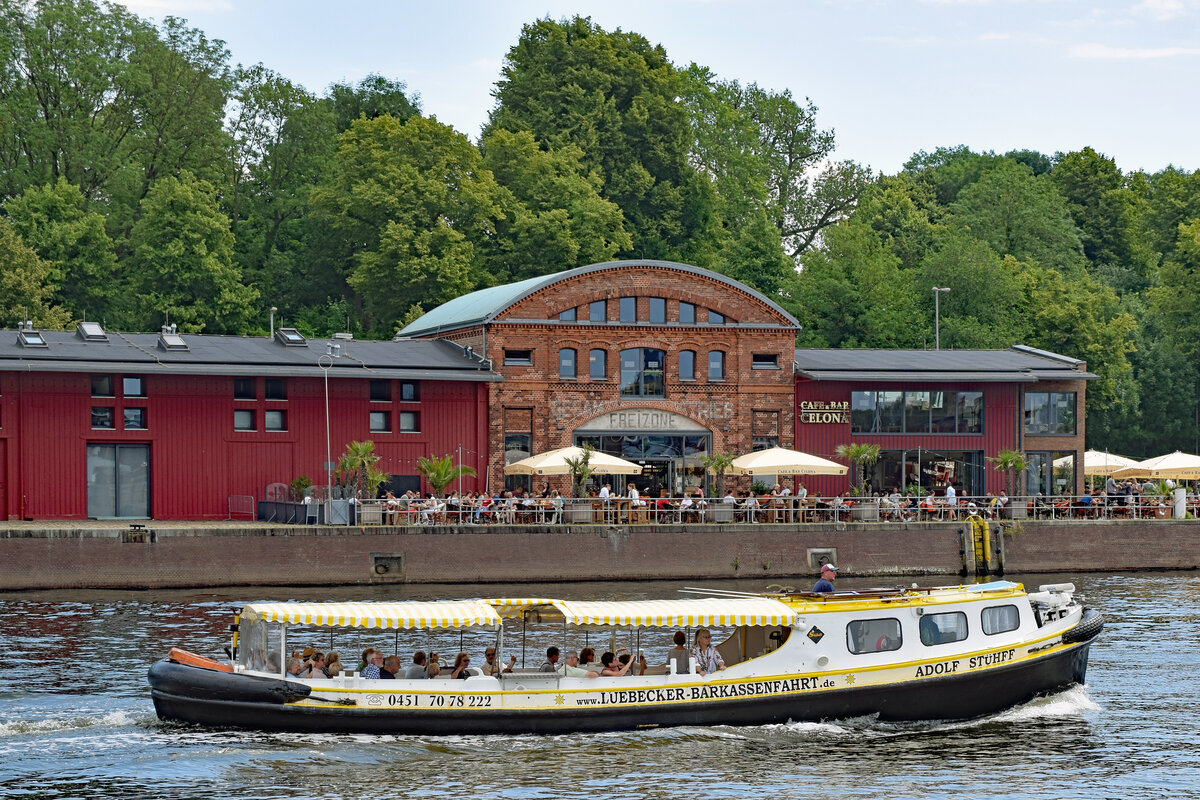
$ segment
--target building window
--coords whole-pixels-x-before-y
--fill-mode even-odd
[[[679,322],[682,324],[695,324],[696,318],[696,308],[694,304],[685,302],[679,302]]]
[[[389,402],[391,399],[391,382],[386,380],[370,380],[369,393],[370,402]]]
[[[287,399],[286,386],[285,380],[280,378],[267,378],[265,381],[265,400],[272,400],[281,401]]]
[[[621,297],[619,301],[619,320],[623,323],[631,323],[637,320],[637,297]]]
[[[391,432],[390,422],[391,418],[391,413],[387,411],[371,411],[369,414],[369,422],[370,432],[375,433],[387,433]]]
[[[725,380],[725,353],[722,351],[710,351],[708,355],[708,381],[721,381]]]
[[[778,354],[756,353],[752,355],[752,369],[779,369]]]
[[[234,378],[234,400],[256,400],[255,378]]]
[[[607,322],[607,300],[592,301],[589,305],[589,322]]]
[[[658,324],[662,324],[666,322],[666,298],[652,297],[649,300],[649,322]]]
[[[234,431],[256,431],[255,416],[255,411],[247,409],[234,409]]]
[[[506,432],[504,437],[505,457],[505,465],[510,464],[528,457],[532,455],[532,434],[523,432],[510,433]],[[504,485],[507,490],[518,488],[529,489],[533,483],[530,475],[506,475]]]
[[[558,373],[560,378],[569,379],[574,379],[576,376],[576,350],[572,348],[563,348],[559,350],[558,357],[559,370]]]
[[[280,410],[266,410],[264,413],[264,427],[266,431],[282,432],[287,430],[286,419],[286,411]]]
[[[1032,497],[1040,494],[1048,496],[1073,494],[1075,484],[1075,453],[1070,451],[1027,451],[1025,455],[1027,463],[1025,475],[1025,494]]]
[[[102,406],[104,407],[91,407],[91,427],[94,429],[112,429],[115,427],[114,418],[114,407]]]
[[[1025,397],[1025,433],[1029,435],[1074,435],[1076,428],[1075,418],[1076,398],[1075,393],[1050,392],[1026,392]]]
[[[400,412],[400,432],[419,432],[419,417],[418,412]]]
[[[126,376],[122,378],[123,390],[124,397],[145,397],[144,379],[139,376]]]
[[[648,348],[634,348],[620,351],[621,383],[620,396],[665,397],[665,390],[663,372],[665,351]]]
[[[415,402],[419,400],[418,384],[414,382],[402,382],[400,385],[400,400],[404,402]]]
[[[108,375],[91,375],[91,396],[96,397],[114,397],[113,382],[112,377]]]
[[[607,351],[603,349],[591,349],[589,352],[589,377],[593,380],[607,380]]]
[[[679,380],[684,381],[694,381],[696,377],[695,374],[695,364],[696,352],[692,350],[683,350],[678,354],[679,364]]]
[[[532,350],[526,349],[504,349],[504,365],[532,365]]]
[[[123,426],[125,430],[143,430],[147,429],[146,418],[146,408],[135,407],[133,408],[127,407],[123,409]]]
[[[851,433],[961,434],[979,434],[983,432],[983,394],[977,391],[949,392],[919,390],[907,391],[851,391]]]
[[[576,321],[577,317],[577,309],[573,307],[559,312],[558,319],[561,321]]]
[[[709,308],[708,313],[708,324],[725,324],[725,319],[724,315]]]

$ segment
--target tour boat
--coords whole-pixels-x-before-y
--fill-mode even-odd
[[[150,668],[148,677],[157,714],[163,720],[264,730],[408,734],[556,733],[679,726],[751,725],[873,716],[883,721],[977,718],[1084,681],[1089,647],[1104,626],[1101,613],[1082,605],[1071,583],[1045,585],[1030,593],[1019,583],[999,581],[975,585],[876,589],[815,594],[782,590],[760,594],[698,589],[676,600],[602,602],[535,598],[476,599],[433,602],[287,603],[257,602],[243,606],[233,620],[229,662],[174,649]],[[332,678],[302,679],[289,676],[280,656],[314,641],[370,643],[386,651],[408,638],[466,636],[495,650],[499,664],[528,646],[513,639],[538,640],[537,658],[495,678],[471,667],[467,679],[375,679],[351,671]],[[568,677],[539,670],[546,643],[578,650],[586,640],[616,651],[617,641],[648,652],[646,673],[601,677]],[[726,668],[702,674],[694,658],[666,658],[674,633],[693,634],[708,627]]]

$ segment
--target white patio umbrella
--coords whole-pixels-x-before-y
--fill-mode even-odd
[[[1136,460],[1105,452],[1092,450],[1088,450],[1084,454],[1083,462],[1084,474],[1088,476],[1101,475],[1109,475],[1120,469],[1138,464]],[[1072,460],[1072,456],[1064,456],[1052,462],[1055,467],[1064,467],[1069,465]]]
[[[1200,456],[1175,451],[1175,452],[1136,463],[1132,466],[1121,469],[1113,473],[1114,477],[1122,478],[1145,477],[1165,479],[1192,480],[1200,479]]]
[[[846,466],[803,452],[777,447],[745,454],[734,459],[729,470],[732,474],[757,475],[844,475],[848,471]]]
[[[568,457],[573,460],[582,456],[584,451],[582,447],[572,446],[537,454],[505,466],[504,470],[505,474],[544,475],[564,475],[572,473],[567,461]],[[588,464],[592,474],[641,474],[643,468],[635,463],[598,451],[593,451]]]

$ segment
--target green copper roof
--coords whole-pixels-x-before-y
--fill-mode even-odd
[[[792,324],[800,327],[795,319],[781,307],[754,289],[719,273],[676,262],[652,260],[626,260],[600,263],[528,279],[515,283],[487,288],[458,297],[431,310],[408,325],[396,335],[401,338],[433,334],[491,321],[506,309],[521,299],[551,284],[593,271],[633,266],[665,267],[679,269],[712,278],[750,294],[774,309]]]

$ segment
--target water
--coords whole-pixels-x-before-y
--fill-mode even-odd
[[[1108,626],[1092,649],[1087,685],[983,719],[966,722],[886,724],[873,719],[751,727],[685,728],[597,735],[428,737],[273,734],[202,730],[158,722],[144,682],[147,665],[174,644],[208,654],[218,652],[235,603],[255,599],[385,599],[507,595],[622,598],[674,596],[683,583],[621,583],[566,586],[399,587],[394,588],[54,593],[0,595],[0,785],[6,798],[386,798],[425,794],[461,798],[741,798],[1127,798],[1152,792],[1173,797],[1200,797],[1200,754],[1193,715],[1198,703],[1196,642],[1200,639],[1200,577],[1189,573],[1127,576],[1013,576],[1029,585],[1072,579],[1090,603],[1104,610]],[[457,641],[438,643],[445,653],[457,649]],[[483,642],[467,642],[476,658]],[[744,581],[724,586],[760,589]]]

